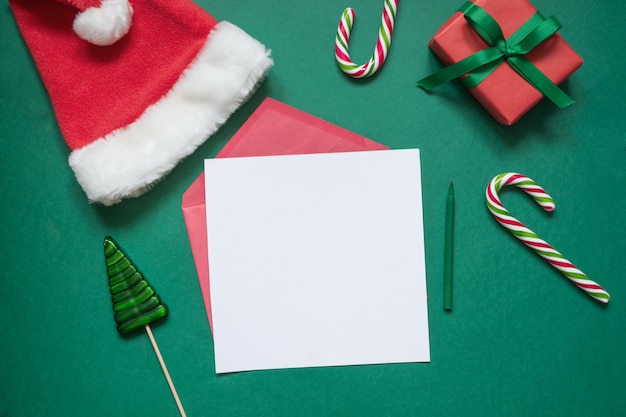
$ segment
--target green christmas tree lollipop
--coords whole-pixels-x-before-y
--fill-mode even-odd
[[[117,330],[122,334],[127,334],[139,328],[144,328],[150,340],[182,417],[186,415],[150,327],[150,323],[167,316],[168,309],[154,289],[115,240],[108,235],[104,240],[104,251],[109,285],[111,293],[115,320],[117,324]]]

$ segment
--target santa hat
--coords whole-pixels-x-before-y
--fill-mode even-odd
[[[111,205],[125,198],[139,196],[206,140],[248,98],[273,63],[264,45],[229,22],[219,22],[190,0],[9,0],[16,20],[49,95],[62,134],[71,151],[69,163],[90,201]]]

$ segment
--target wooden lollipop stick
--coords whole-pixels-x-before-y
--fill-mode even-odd
[[[149,324],[145,324],[145,329],[150,340],[154,350],[162,369],[175,401],[182,417],[187,417],[183,407],[176,390],[165,363],[162,356],[159,348],[154,337]]]

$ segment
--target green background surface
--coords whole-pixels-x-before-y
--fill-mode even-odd
[[[373,48],[383,2],[376,1],[197,1],[218,19],[232,21],[272,49],[275,65],[256,95],[238,110],[218,132],[145,196],[110,207],[88,204],[67,163],[69,151],[61,137],[45,91],[4,0],[0,12],[0,416],[177,416],[178,412],[146,335],[121,338],[114,325],[102,250],[103,236],[112,234],[136,262],[171,309],[168,319],[152,328],[189,416],[623,416],[626,412],[626,215],[626,96],[625,3],[616,0],[580,1],[535,0],[534,5],[546,16],[555,15],[565,25],[560,32],[586,62],[563,86],[577,103],[560,111],[545,99],[513,127],[499,126],[457,82],[442,86],[430,95],[415,87],[415,82],[441,66],[426,45],[439,26],[462,4],[463,0],[401,1],[390,56],[378,76],[365,81],[353,81],[337,70],[333,52],[336,26],[343,8],[351,5],[358,12],[350,50],[355,61],[365,62]],[[259,371],[216,376],[214,372],[213,345],[180,208],[182,193],[202,171],[202,160],[215,155],[267,95],[393,148],[421,148],[422,164],[431,363]],[[522,192],[508,187],[501,198],[508,209],[611,293],[613,298],[607,307],[595,302],[497,224],[485,208],[484,189],[492,177],[504,171],[519,171],[540,183],[555,198],[557,210],[548,215]],[[456,217],[454,310],[444,313],[442,287],[445,201],[450,180],[456,187]]]

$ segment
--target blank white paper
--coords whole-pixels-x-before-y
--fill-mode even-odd
[[[206,204],[210,282],[216,373],[268,369],[415,362],[428,362],[430,358],[424,249],[421,182],[419,149],[301,155],[210,159],[205,161]]]

